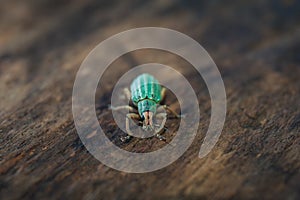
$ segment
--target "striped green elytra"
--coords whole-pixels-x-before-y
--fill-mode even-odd
[[[116,110],[126,109],[131,112],[126,115],[126,129],[128,136],[120,138],[123,142],[128,140],[134,135],[130,129],[129,119],[134,119],[139,120],[142,124],[143,130],[149,132],[153,132],[153,136],[155,136],[161,140],[166,141],[164,137],[160,135],[165,129],[165,124],[167,119],[165,110],[170,112],[178,118],[181,116],[171,109],[166,105],[160,105],[165,96],[166,89],[160,85],[159,81],[150,74],[145,73],[136,77],[132,82],[130,86],[130,91],[128,88],[124,88],[124,93],[128,100],[131,100],[134,106],[126,105],[115,107],[111,107],[111,109]],[[153,119],[161,118],[162,122],[160,125],[154,124]],[[137,111],[137,113],[134,112]]]

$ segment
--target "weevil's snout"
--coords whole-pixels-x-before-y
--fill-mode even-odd
[[[143,111],[143,119],[144,117],[143,125],[143,129],[146,131],[152,131],[154,130],[153,123],[153,112],[149,111],[145,111],[144,113]]]

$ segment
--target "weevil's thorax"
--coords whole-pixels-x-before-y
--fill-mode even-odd
[[[143,114],[144,112],[148,112],[148,111],[153,113],[154,116],[156,112],[157,103],[152,100],[148,99],[144,99],[144,100],[139,101],[137,104],[139,114],[143,119]]]

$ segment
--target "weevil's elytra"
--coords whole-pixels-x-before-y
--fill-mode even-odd
[[[157,79],[156,79],[152,76],[148,74],[143,74],[134,79],[133,81],[130,88],[131,88],[131,99],[134,105],[138,107],[139,114],[142,116],[143,112],[148,111],[150,111],[154,113],[156,112],[156,106],[161,100],[161,87]]]
[[[130,92],[128,88],[124,89],[125,94],[128,98],[133,103],[134,107],[128,106],[128,105],[116,107],[112,107],[113,110],[128,109],[129,111],[133,111],[137,109],[138,113],[131,113],[127,114],[126,119],[126,129],[128,136],[120,139],[123,141],[129,140],[133,135],[130,129],[129,124],[129,119],[136,119],[142,122],[144,131],[151,131],[155,133],[152,135],[158,137],[161,141],[166,139],[160,135],[164,130],[164,125],[167,119],[166,115],[163,111],[165,109],[173,114],[177,117],[181,117],[178,114],[165,105],[160,105],[165,96],[166,89],[161,86],[158,80],[153,77],[152,75],[144,73],[135,78],[132,82],[130,86]],[[161,125],[157,125],[153,124],[153,119],[154,117],[163,119]]]
[[[152,76],[148,74],[143,74],[134,79],[130,87],[132,96],[131,97],[133,102],[136,104],[140,101],[146,99],[150,99],[157,103],[159,103],[161,100],[161,87],[157,79],[156,79]]]

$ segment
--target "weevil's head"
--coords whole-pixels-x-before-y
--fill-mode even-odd
[[[138,110],[141,117],[143,121],[143,130],[148,131],[154,131],[153,118],[156,112],[156,102],[155,102],[152,100],[146,99],[139,102],[138,103]]]

